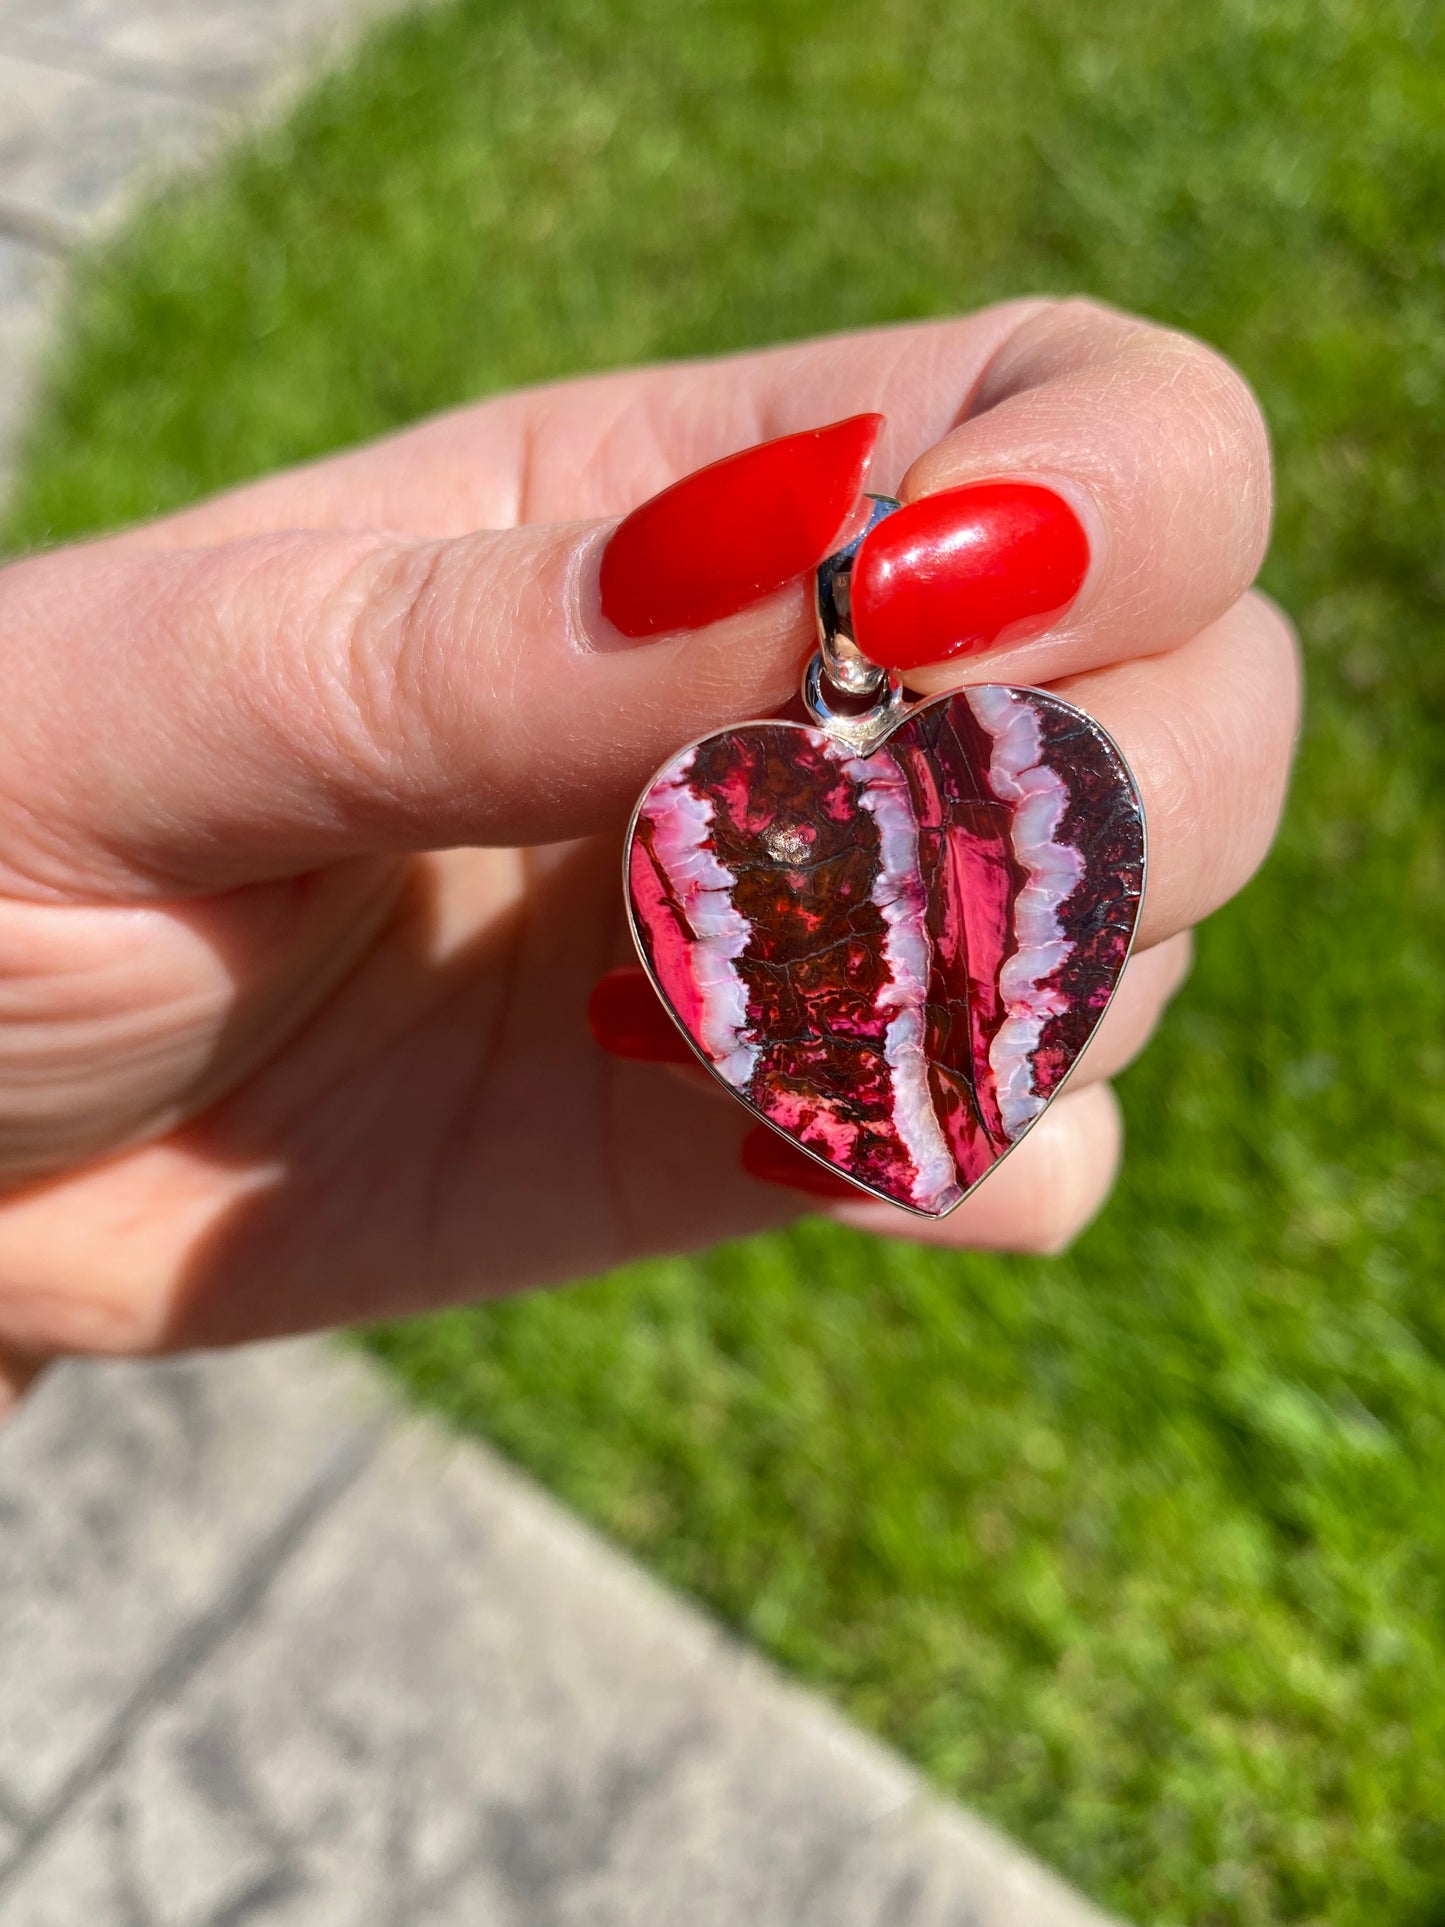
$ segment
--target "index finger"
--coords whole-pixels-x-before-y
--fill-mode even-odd
[[[888,326],[699,361],[666,363],[539,385],[452,410],[370,444],[251,483],[132,533],[125,539],[148,546],[196,546],[294,527],[319,530],[373,528],[424,539],[450,538],[485,529],[619,517],[691,472],[747,447],[857,413],[878,412],[887,418],[876,456],[875,478],[891,485],[918,454],[958,422],[998,352],[1024,320],[1052,304],[1031,298],[946,321]]]
[[[381,529],[424,538],[623,513],[688,472],[747,446],[851,413],[880,412],[886,419],[873,466],[873,486],[897,487],[909,506],[866,545],[856,580],[860,642],[924,691],[988,677],[1033,683],[1184,642],[1230,608],[1254,578],[1268,540],[1271,494],[1267,432],[1248,386],[1227,361],[1198,341],[1090,301],[1008,303],[962,319],[863,331],[756,353],[628,371],[529,389],[435,418],[394,437],[232,492],[126,538],[145,547],[207,544],[284,528]],[[1037,621],[1038,583],[1013,582],[1024,619],[1009,625],[1009,592],[984,598],[993,630],[976,624],[979,564],[1027,577],[1033,557],[978,507],[999,483],[1063,505],[1066,520],[1076,520],[1088,568],[1067,605]],[[932,568],[925,621],[906,595],[885,638],[867,606],[869,577],[886,551],[902,589],[916,588],[920,553]],[[920,519],[965,555],[960,598],[938,595],[937,543],[920,549],[910,529]]]

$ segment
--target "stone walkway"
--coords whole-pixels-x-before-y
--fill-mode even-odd
[[[983,1824],[928,1797],[909,1770],[739,1648],[604,1545],[497,1458],[400,1411],[367,1367],[313,1342],[150,1366],[71,1365],[53,1373],[0,1439],[0,1927],[671,1927],[1104,1927],[1103,1918]],[[368,0],[0,0],[0,475],[8,460],[73,245],[100,232],[147,179],[200,156],[356,24]]]
[[[78,243],[95,238],[149,183],[215,149],[248,116],[270,107],[304,72],[345,44],[368,15],[379,14],[396,0],[0,0],[0,485],[6,477],[35,362],[62,286],[64,255]]]
[[[1102,1927],[1101,1919],[982,1823],[930,1799],[904,1767],[677,1602],[494,1456],[398,1412],[369,1370],[326,1347],[304,1344],[155,1366],[70,1366],[49,1379],[0,1445],[0,1921],[12,1927],[559,1927]]]

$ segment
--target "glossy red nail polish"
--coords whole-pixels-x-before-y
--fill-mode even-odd
[[[1041,632],[1075,600],[1090,564],[1087,536],[1075,513],[1057,492],[1032,483],[996,482],[955,488],[915,500],[879,522],[861,545],[851,577],[853,630],[859,647],[873,662],[901,671],[966,655]]]
[[[595,1041],[609,1054],[623,1058],[658,1063],[697,1064],[696,1056],[664,1008],[641,966],[623,966],[604,975],[594,988],[589,1002],[588,1019]]]
[[[754,1178],[821,1198],[862,1201],[863,1194],[846,1179],[815,1162],[775,1132],[762,1124],[749,1131],[740,1148],[740,1160],[743,1170]]]
[[[609,540],[601,561],[601,605],[606,618],[626,636],[636,638],[699,627],[732,615],[814,568],[828,553],[857,504],[883,417],[865,413],[822,428],[760,444],[698,470],[649,500],[625,518]]]

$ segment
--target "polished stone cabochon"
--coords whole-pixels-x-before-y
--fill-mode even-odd
[[[1090,718],[1049,693],[990,684],[917,707],[868,755],[817,728],[770,721],[727,729],[680,753],[652,781],[636,812],[627,858],[628,892],[637,947],[661,995],[705,1063],[760,1116],[816,1157],[879,1196],[931,1218],[947,1214],[1028,1129],[1070,1070],[1108,1003],[1130,952],[1144,885],[1144,822],[1138,793],[1118,749]]]

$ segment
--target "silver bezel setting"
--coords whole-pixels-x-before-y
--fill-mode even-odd
[[[641,810],[657,781],[682,758],[716,736],[754,728],[787,729],[833,736],[860,754],[872,754],[899,728],[917,715],[954,701],[966,688],[912,703],[890,687],[886,721],[876,727],[865,749],[834,721],[805,724],[778,718],[762,718],[728,724],[706,732],[678,748],[658,767],[640,794],[629,819],[622,855],[623,897],[634,948],[656,994],[696,1058],[712,1078],[752,1116],[823,1169],[843,1178],[863,1196],[929,1223],[940,1223],[975,1193],[1025,1140],[1070,1082],[1087,1049],[1070,1065],[1037,1115],[945,1212],[928,1212],[881,1193],[823,1157],[776,1124],[740,1090],[722,1077],[683,1023],[652,967],[633,906],[630,875],[631,850]],[[1049,690],[1027,684],[969,685],[1002,688],[1021,695],[1039,695],[1080,717],[1113,751],[1126,778],[1140,825],[1141,855],[1139,906],[1119,972],[1090,1035],[1096,1035],[1121,985],[1135,949],[1148,879],[1148,825],[1138,785],[1125,754],[1112,736],[1097,720]]]

